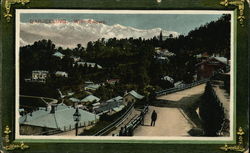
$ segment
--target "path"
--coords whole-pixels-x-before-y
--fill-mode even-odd
[[[167,104],[160,107],[156,106],[150,106],[149,108],[149,112],[146,114],[143,126],[139,126],[135,129],[134,134],[134,136],[189,136],[188,131],[192,129],[194,126],[193,122],[189,119],[187,115],[182,111],[181,107],[187,105],[187,103],[191,103],[195,101],[196,99],[194,101],[194,96],[203,94],[205,88],[205,84],[203,84],[198,86],[178,92],[158,97],[158,100],[163,100],[158,102]],[[151,114],[154,109],[157,112],[158,116],[155,127],[150,126],[151,118]]]

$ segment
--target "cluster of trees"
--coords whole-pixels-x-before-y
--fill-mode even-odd
[[[206,52],[210,55],[215,54],[219,54],[226,57],[230,58],[230,16],[229,14],[225,14],[216,21],[213,21],[206,24],[195,29],[190,31],[187,36],[181,35],[176,38],[168,39],[163,43],[163,47],[166,47],[171,51],[177,54],[180,53],[184,52],[188,52],[190,54],[198,54]]]
[[[74,49],[64,49],[61,47],[56,48],[55,44],[50,40],[41,40],[36,42],[32,45],[28,45],[20,48],[20,60],[21,86],[26,83],[23,80],[30,77],[33,70],[46,70],[53,74],[56,71],[66,71],[69,75],[68,79],[58,78],[52,75],[44,86],[54,89],[61,88],[64,86],[76,86],[83,83],[87,80],[91,80],[97,83],[105,82],[107,79],[118,78],[120,79],[120,86],[117,85],[113,91],[120,89],[125,89],[127,85],[132,86],[140,90],[145,89],[149,84],[157,88],[168,88],[173,87],[173,84],[160,78],[166,75],[172,77],[176,81],[182,81],[189,83],[193,81],[193,76],[195,73],[195,65],[197,61],[194,55],[205,52],[211,53],[219,53],[223,55],[229,56],[230,38],[230,15],[223,15],[218,21],[214,21],[191,31],[187,36],[171,37],[163,41],[161,34],[160,39],[156,37],[150,39],[134,38],[119,39],[113,38],[106,40],[104,38],[87,44],[85,49],[80,43]],[[168,62],[159,60],[156,57],[155,47],[160,47],[168,50],[176,54],[176,56],[170,57]],[[77,57],[84,61],[93,62],[101,65],[104,69],[98,69],[97,65],[92,68],[85,65],[77,65],[72,57]],[[52,55],[57,52],[60,52],[65,56],[61,59]],[[98,90],[97,92],[101,95],[106,95]],[[103,91],[110,91],[103,88],[99,89]]]
[[[208,82],[205,88],[205,91],[200,104],[199,109],[199,114],[201,118],[203,126],[204,132],[205,132],[205,136],[217,136],[219,131],[221,130],[223,121],[224,121],[225,117],[224,113],[224,109],[221,104],[214,92],[212,88],[212,86],[210,82]]]

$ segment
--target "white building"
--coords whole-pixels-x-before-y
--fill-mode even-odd
[[[66,77],[67,78],[68,77],[68,73],[61,71],[57,71],[56,73],[55,71],[55,76],[58,77]]]
[[[65,56],[65,55],[59,52],[56,52],[52,55],[61,59]]]
[[[80,66],[80,65],[83,66],[87,65],[87,67],[89,67],[94,68],[96,65],[98,69],[102,69],[102,66],[98,65],[99,64],[88,62],[77,62],[77,65]]]

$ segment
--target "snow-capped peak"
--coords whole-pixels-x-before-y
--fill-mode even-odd
[[[115,37],[118,39],[134,37],[132,38],[139,38],[139,37],[147,39],[153,38],[155,36],[159,36],[161,31],[162,31],[163,36],[169,36],[171,33],[175,38],[179,35],[177,32],[171,31],[167,31],[160,28],[148,29],[140,29],[132,27],[122,25],[118,24],[110,25],[104,24],[103,22],[90,19],[80,20],[71,22],[59,23],[55,24],[39,23],[35,24],[31,23],[20,23],[20,29],[21,45],[25,45],[25,43],[29,44],[33,44],[35,41],[43,39],[49,39],[53,41],[57,45],[66,48],[74,48],[78,44],[82,44],[84,47],[90,41],[95,41],[101,38],[109,39]]]

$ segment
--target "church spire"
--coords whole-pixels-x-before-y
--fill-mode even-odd
[[[160,36],[160,40],[162,43],[163,38],[162,34],[162,30],[161,29]]]

